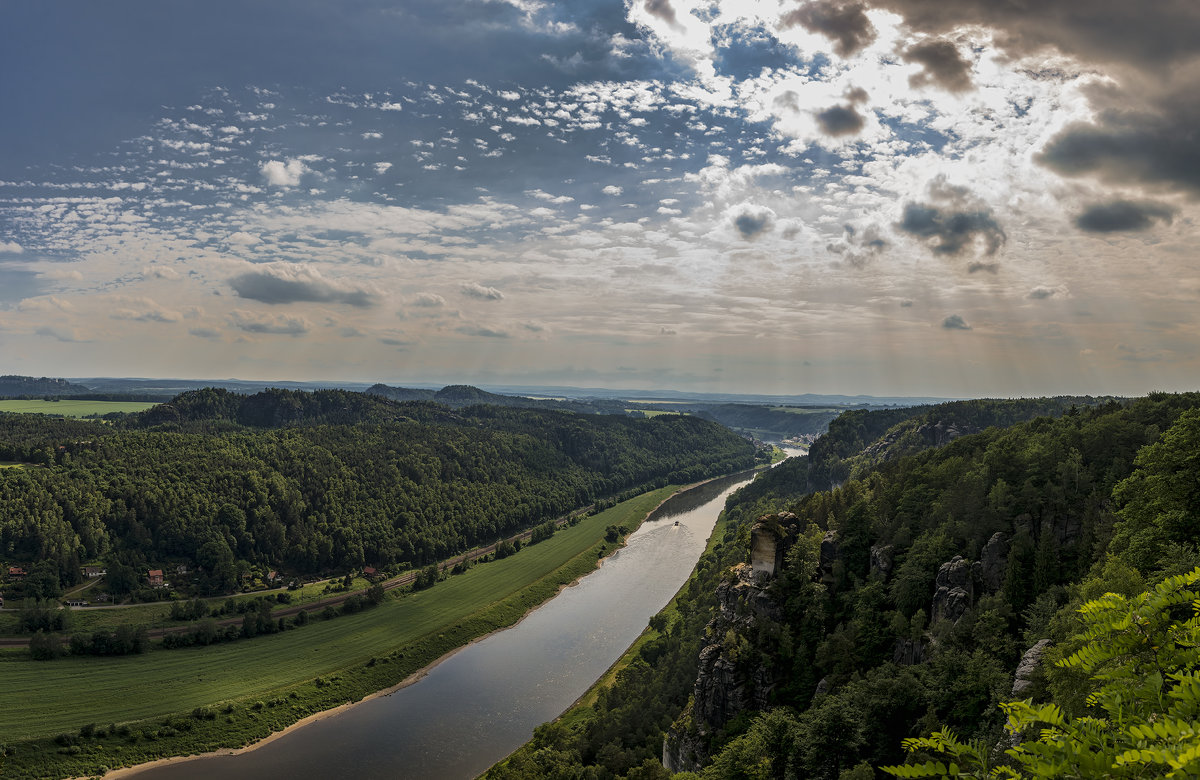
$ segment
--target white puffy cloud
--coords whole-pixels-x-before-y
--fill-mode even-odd
[[[262,163],[260,167],[261,174],[271,186],[289,188],[298,186],[303,175],[309,171],[303,160],[296,158],[290,158],[285,161],[273,160]]]

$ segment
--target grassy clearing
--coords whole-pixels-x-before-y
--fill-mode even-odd
[[[0,412],[29,413],[37,413],[79,418],[95,415],[102,415],[114,412],[123,412],[127,413],[144,411],[158,404],[151,402],[70,400],[49,401],[43,400],[0,400]]]
[[[642,409],[635,409],[631,408],[624,411],[629,412],[638,411],[643,413],[646,417],[651,418],[661,415],[668,414],[677,414],[674,412],[669,412],[660,410]]]
[[[30,464],[12,461],[0,461],[0,468],[27,468],[36,467],[36,464]]]
[[[326,622],[319,620],[302,629],[223,645],[167,651],[157,650],[143,656],[115,658],[84,657],[34,663],[22,651],[0,654],[0,729],[10,749],[3,768],[6,777],[87,775],[105,766],[127,765],[166,756],[245,745],[310,714],[389,687],[453,649],[498,628],[516,623],[527,611],[554,595],[561,586],[594,569],[598,557],[613,548],[603,540],[606,525],[624,525],[631,529],[676,488],[669,487],[637,497],[556,533],[552,538],[501,561],[481,565],[425,591],[388,599],[376,609]],[[133,735],[78,739],[75,746],[53,742],[52,735],[77,735],[84,724],[130,724]],[[186,716],[196,708],[207,706],[220,713],[212,718]],[[164,737],[161,721],[175,714]]]

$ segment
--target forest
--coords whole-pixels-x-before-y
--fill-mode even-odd
[[[0,461],[24,465],[0,469],[0,559],[12,564],[45,562],[65,585],[79,580],[81,562],[106,561],[112,575],[166,563],[184,564],[198,573],[199,593],[229,592],[249,566],[262,566],[301,575],[360,567],[417,567],[606,498],[672,483],[686,483],[754,465],[754,445],[718,425],[692,417],[665,415],[646,420],[545,410],[477,406],[454,410],[432,402],[400,402],[346,391],[268,391],[249,396],[211,389],[188,392],[145,412],[93,423],[14,413],[0,415]]]
[[[1183,712],[1199,712],[1186,677],[1196,660],[1194,620],[1167,637],[1170,620],[1186,619],[1196,576],[1183,577],[1200,563],[1196,542],[1200,521],[1200,395],[1155,394],[1138,400],[1086,399],[963,402],[917,409],[846,413],[812,449],[810,458],[787,461],[729,499],[720,532],[691,580],[625,669],[588,710],[540,727],[531,741],[488,777],[656,778],[669,776],[663,757],[681,777],[863,779],[883,776],[884,765],[900,777],[946,776],[951,763],[969,777],[1100,776],[1077,768],[1112,752],[1124,733],[1129,771],[1104,776],[1164,776],[1197,742],[1191,731],[1161,724],[1167,703]],[[765,533],[780,541],[781,567],[772,577],[749,572],[751,535]],[[1137,624],[1139,614],[1162,648],[1129,638]],[[1012,736],[1004,729],[1010,718],[1023,730]],[[1090,675],[1110,674],[1103,688]]]

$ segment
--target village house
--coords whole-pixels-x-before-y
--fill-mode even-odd
[[[164,576],[162,570],[150,570],[148,573],[148,583],[151,588],[159,588],[164,587]]]
[[[106,575],[106,569],[100,566],[92,565],[82,566],[82,573],[85,578],[97,578]]]
[[[362,570],[363,576],[368,579],[374,579],[378,575],[378,571],[374,567],[368,566],[364,566]]]
[[[28,574],[22,567],[10,566],[8,569],[8,577],[11,579],[22,579]]]

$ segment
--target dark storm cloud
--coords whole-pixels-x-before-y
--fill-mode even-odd
[[[280,268],[248,272],[232,278],[230,284],[238,296],[274,305],[302,302],[337,303],[363,308],[374,306],[377,302],[374,295],[361,288],[338,286],[323,279],[319,274],[301,269]]]
[[[1038,161],[1065,176],[1088,176],[1115,183],[1163,186],[1200,196],[1200,139],[1193,130],[1200,118],[1200,92],[1195,91],[1195,66],[1200,50],[1200,4],[1192,0],[1156,0],[1147,4],[1122,0],[1043,0],[1035,3],[988,0],[873,0],[872,5],[899,13],[910,28],[935,35],[973,24],[995,30],[995,44],[1014,58],[1054,49],[1097,68],[1113,80],[1106,90],[1095,89],[1090,96],[1098,119],[1069,126],[1050,142]]]
[[[835,137],[839,136],[859,134],[865,124],[865,118],[852,106],[835,105],[816,114],[816,119],[822,132]]]
[[[644,7],[647,12],[667,22],[672,25],[678,25],[676,14],[674,9],[668,0],[644,0]]]
[[[906,61],[922,65],[925,70],[910,77],[909,84],[915,88],[933,84],[955,93],[970,90],[973,86],[970,76],[971,64],[961,56],[957,47],[948,40],[931,40],[913,46],[905,51],[903,55]]]
[[[942,328],[950,330],[971,330],[972,328],[959,314],[953,314],[946,317],[942,323]]]
[[[1096,204],[1090,207],[1076,218],[1075,223],[1080,229],[1089,232],[1110,232],[1141,231],[1149,229],[1159,220],[1170,224],[1175,214],[1175,210],[1167,205],[1151,201],[1138,201],[1118,200],[1107,203]]]
[[[774,213],[768,209],[747,205],[733,217],[733,224],[741,237],[747,240],[751,240],[771,230],[774,224]]]
[[[1182,89],[1156,98],[1155,105],[1137,111],[1116,107],[1101,111],[1095,123],[1075,123],[1063,129],[1036,158],[1038,162],[1065,176],[1090,176],[1112,183],[1164,186],[1200,196],[1200,139],[1194,131],[1200,119],[1200,97],[1194,89]],[[1125,102],[1122,96],[1111,96],[1115,103]]]
[[[781,26],[785,28],[799,25],[811,32],[824,35],[834,42],[834,52],[843,57],[847,57],[867,46],[875,40],[876,32],[865,12],[865,4],[857,2],[842,3],[831,0],[819,0],[806,4],[784,15],[781,20]]]
[[[935,255],[958,255],[965,249],[981,241],[988,256],[995,254],[1006,240],[1005,234],[988,209],[958,210],[921,203],[907,203],[904,208],[902,220],[897,226],[900,230],[925,242]]]

